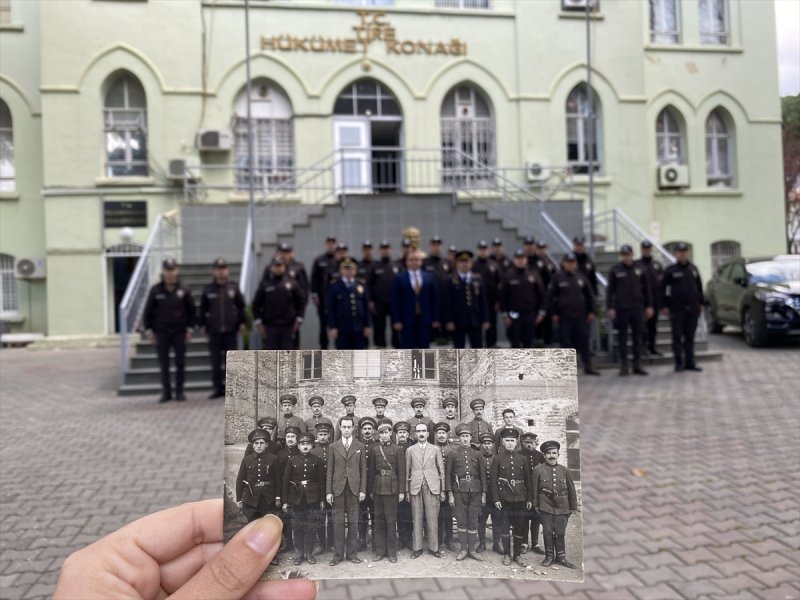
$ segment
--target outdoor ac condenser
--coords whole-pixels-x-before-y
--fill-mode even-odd
[[[19,257],[15,259],[14,268],[15,277],[19,279],[42,279],[46,277],[46,258]]]
[[[662,189],[671,189],[689,187],[689,174],[687,165],[672,164],[658,166],[658,187]]]
[[[204,129],[198,131],[196,141],[197,148],[201,151],[211,152],[216,151],[229,151],[232,146],[232,134],[230,129]]]

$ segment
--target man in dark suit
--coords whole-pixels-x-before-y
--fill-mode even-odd
[[[374,516],[373,525],[374,531],[373,554],[376,562],[386,558],[392,563],[397,562],[397,543],[396,532],[398,504],[404,500],[406,484],[405,450],[393,443],[391,439],[393,430],[391,423],[386,419],[378,425],[379,440],[371,454],[368,472],[369,489],[374,503]]]
[[[333,444],[326,479],[327,501],[333,508],[334,556],[329,565],[334,566],[343,560],[345,553],[345,513],[347,517],[347,535],[346,552],[348,560],[356,565],[362,562],[357,556],[358,537],[359,503],[366,499],[367,473],[367,465],[365,460],[364,445],[353,437],[354,422],[351,418],[343,417],[339,425],[342,438]]]
[[[404,349],[419,348],[428,348],[432,338],[432,328],[439,327],[439,300],[438,285],[433,275],[421,269],[422,257],[418,251],[410,251],[406,258],[407,271],[399,273],[395,278],[392,288],[391,310],[392,328],[399,333],[399,347]]]
[[[340,262],[340,278],[329,287],[327,294],[327,316],[330,337],[335,340],[336,350],[345,350],[366,349],[367,339],[371,333],[371,320],[366,289],[365,285],[355,279],[356,263],[351,258],[346,258]]]

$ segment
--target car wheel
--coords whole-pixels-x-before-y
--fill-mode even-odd
[[[742,317],[742,328],[745,340],[748,345],[752,347],[761,347],[766,345],[768,341],[768,335],[765,327],[763,323],[759,323],[757,319],[754,315],[752,309],[748,307],[744,309]]]
[[[715,308],[713,304],[709,303],[708,316],[708,324],[709,332],[713,334],[722,334],[724,326],[718,321]]]

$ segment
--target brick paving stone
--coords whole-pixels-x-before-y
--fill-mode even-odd
[[[677,580],[668,584],[675,589],[682,597],[689,598],[699,598],[721,593],[723,590],[710,579],[703,579],[695,581],[685,581]]]
[[[680,597],[674,589],[663,583],[642,588],[637,588],[632,591],[637,600],[675,600]]]
[[[783,584],[775,588],[764,590],[756,590],[755,592],[756,596],[762,600],[796,600],[800,599],[800,587]]]
[[[645,566],[651,569],[663,566],[684,564],[680,560],[674,553],[667,551],[643,555],[637,557]]]
[[[605,573],[616,573],[620,571],[625,571],[641,569],[644,566],[634,556],[629,555],[611,559],[601,559],[597,561],[603,566]]]
[[[633,590],[624,589],[620,588],[621,589],[613,589],[605,591],[593,592],[590,597],[594,600],[637,600]]]
[[[739,573],[734,576],[711,580],[725,592],[729,594],[739,591],[758,589],[763,589],[764,585],[760,582],[753,579],[749,574]]]
[[[651,586],[658,583],[672,581],[677,578],[677,574],[673,570],[666,566],[662,566],[654,569],[650,569],[638,570],[633,573],[639,579],[647,586]]]
[[[737,558],[742,558],[752,556],[753,554],[752,550],[748,548],[743,544],[734,544],[729,546],[719,547],[712,546],[707,548],[713,553],[723,560],[731,560]]]
[[[629,588],[638,587],[644,585],[633,574],[627,571],[622,571],[618,573],[607,575],[596,575],[594,578],[596,582],[600,585],[603,590],[619,590],[623,588]]]
[[[26,595],[31,586],[27,585],[22,586],[16,586],[4,589],[0,591],[0,599],[5,600],[19,600],[26,597]]]
[[[792,583],[797,584],[797,577],[785,569],[776,569],[768,571],[756,571],[750,574],[750,576],[762,583],[767,587],[779,586],[784,583]]]
[[[387,596],[391,597],[395,592],[390,580],[379,580],[375,579],[367,582],[363,582],[356,586],[350,586],[350,597],[354,600],[359,600],[373,598],[381,596]]]
[[[698,547],[690,550],[685,550],[679,553],[678,556],[684,563],[688,565],[706,562],[715,562],[719,560],[719,557],[704,547]]]
[[[732,560],[715,563],[714,567],[723,575],[730,577],[740,573],[751,573],[759,570],[758,568],[740,557]]]
[[[752,556],[744,558],[762,571],[775,569],[791,565],[796,565],[797,561],[783,554],[775,553],[764,556]]]
[[[766,555],[773,552],[786,552],[788,546],[787,546],[776,539],[768,539],[763,541],[746,544],[743,544],[754,553],[760,555]]]
[[[753,592],[744,590],[740,590],[733,593],[727,593],[723,595],[719,594],[715,594],[708,597],[712,600],[759,600],[757,595]]]
[[[699,565],[679,566],[672,567],[681,579],[691,582],[701,579],[712,578],[719,576],[719,571],[707,564],[697,564]]]

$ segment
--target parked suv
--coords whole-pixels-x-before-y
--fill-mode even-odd
[[[800,255],[782,255],[771,258],[755,259],[737,258],[719,267],[707,286],[706,299],[709,327],[712,333],[720,333],[724,324],[741,326],[745,340],[751,346],[764,346],[775,336],[800,336]]]

